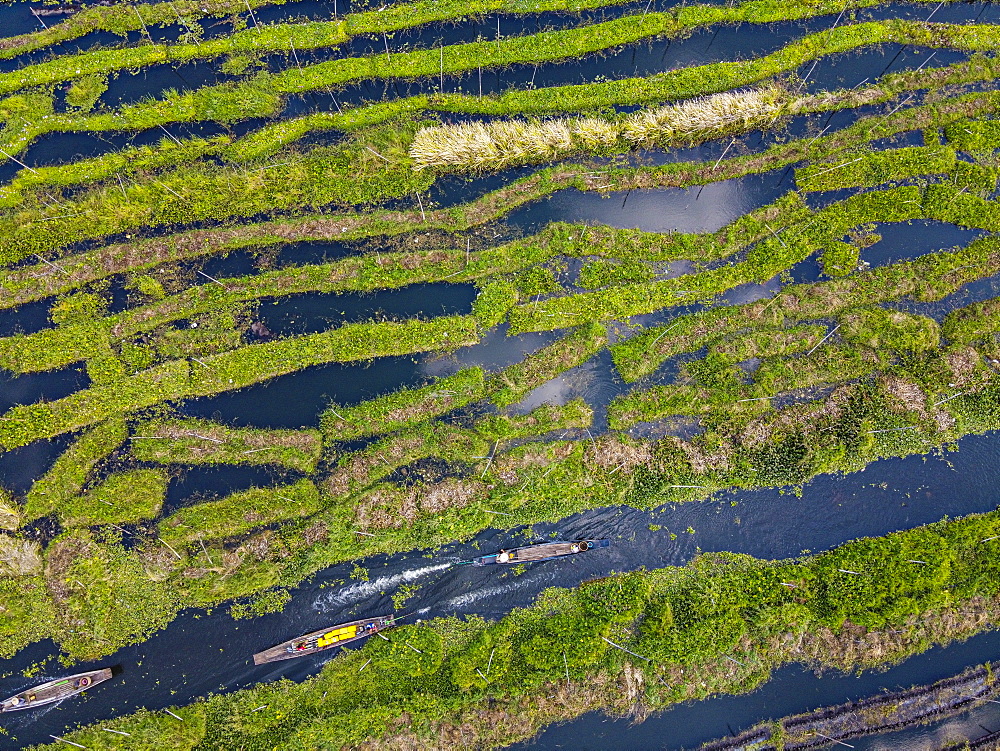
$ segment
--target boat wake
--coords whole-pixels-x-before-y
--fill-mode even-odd
[[[475,604],[483,600],[512,592],[523,588],[531,583],[531,581],[519,580],[514,582],[495,587],[482,589],[471,592],[451,598],[443,603],[444,609],[463,609]]]
[[[453,566],[453,562],[447,562],[410,570],[378,578],[368,581],[359,582],[322,595],[313,603],[314,610],[323,613],[341,609],[346,606],[360,602],[378,594],[397,587],[402,584],[407,584],[430,574],[442,571]]]

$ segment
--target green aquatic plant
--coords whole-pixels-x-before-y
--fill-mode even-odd
[[[64,500],[55,510],[65,527],[78,527],[105,524],[111,525],[138,522],[154,518],[158,515],[166,495],[168,478],[162,470],[150,469],[138,469],[111,475],[82,495]]]
[[[232,428],[212,421],[167,419],[140,424],[132,437],[131,452],[138,460],[166,464],[201,464],[205,463],[250,464],[279,464],[304,473],[314,472],[321,456],[321,438],[318,430],[264,430],[256,428]]]
[[[271,488],[255,488],[235,493],[216,501],[206,501],[180,509],[162,520],[158,527],[160,537],[166,545],[181,546],[222,537],[234,537],[254,529],[288,519],[310,515],[320,508],[321,500],[316,486],[310,480],[301,480],[293,484]]]
[[[68,449],[63,452],[45,474],[34,482],[25,499],[22,513],[25,519],[30,521],[67,507],[73,498],[81,493],[95,467],[123,444],[127,436],[125,421],[119,417],[115,416],[80,435]]]
[[[758,0],[725,6],[687,5],[574,28],[421,49],[398,48],[388,33],[433,21],[603,6],[605,0],[427,0],[353,12],[339,19],[259,26],[251,3],[230,34],[206,40],[197,19],[244,12],[228,0],[87,8],[51,30],[0,41],[0,57],[100,29],[145,31],[150,43],[57,56],[0,76],[0,148],[13,157],[47,132],[137,132],[176,123],[268,121],[243,136],[177,137],[54,166],[24,166],[0,192],[0,308],[48,298],[52,327],[0,339],[0,366],[34,373],[83,362],[90,384],[67,397],[17,406],[0,416],[0,449],[71,433],[71,443],[23,499],[0,495],[0,651],[51,637],[75,657],[92,657],[141,640],[181,610],[241,598],[232,615],[252,618],[281,608],[291,587],[329,564],[467,539],[487,527],[527,525],[618,503],[647,508],[709,496],[719,489],[798,485],[821,473],[858,471],[880,457],[914,455],[999,426],[995,301],[976,303],[936,321],[891,309],[903,297],[933,302],[998,271],[995,238],[874,269],[860,262],[885,225],[923,219],[996,233],[1000,94],[991,90],[998,74],[996,27],[893,20],[859,23],[847,12],[875,4],[825,0],[799,5]],[[701,557],[687,569],[629,574],[544,596],[537,606],[495,624],[447,619],[343,655],[303,687],[282,683],[177,709],[184,722],[151,712],[112,721],[140,747],[414,746],[456,727],[475,744],[505,743],[551,720],[598,707],[658,706],[758,685],[783,660],[820,660],[850,668],[980,629],[996,597],[991,515],[857,543],[803,561],[761,562],[738,556]],[[820,16],[834,23],[754,59],[688,67],[649,76],[474,96],[468,82],[477,70],[573,59],[715,25]],[[501,224],[512,211],[567,189],[601,194],[697,186],[773,171],[795,176],[798,188],[712,233],[658,233],[556,222],[525,238]],[[317,429],[265,430],[176,417],[185,400],[237,390],[324,364],[424,354],[445,355],[429,369],[454,374],[384,394],[374,384],[358,404],[329,404]],[[243,341],[258,301],[308,292],[375,292],[431,282],[477,285],[472,315],[352,324],[305,336]],[[881,44],[965,51],[963,62],[884,75],[866,87],[802,95],[804,66]],[[160,511],[166,478],[199,463],[266,463],[307,477]],[[115,72],[184,61],[211,60],[239,79],[107,109],[97,103]],[[627,383],[651,375],[667,358],[683,355],[673,382],[650,378],[610,403],[607,432],[592,429],[596,407],[578,398],[525,411],[516,404],[562,375],[568,387],[606,361],[606,346]],[[289,118],[279,114],[295,98],[359,82],[417,79],[441,91]],[[432,204],[447,172],[565,158],[580,158],[527,172],[464,203]],[[459,370],[467,345],[521,331],[559,331],[530,338],[539,348],[505,368]],[[737,136],[791,117],[862,108],[868,109],[849,127],[790,135],[756,148]],[[643,315],[703,302],[750,281],[781,287],[769,300],[696,309],[652,326]],[[387,51],[302,65],[296,50],[327,48],[361,34],[381,36]],[[650,147],[733,138],[717,161],[671,162],[649,154]],[[308,266],[285,266],[276,249],[301,241],[331,241],[348,254]],[[194,271],[202,259],[247,250],[259,273],[231,277]],[[19,530],[47,514],[69,528],[42,550]],[[788,270],[802,259],[818,260],[829,279],[790,285]],[[181,43],[154,44],[148,28],[178,22]],[[441,124],[435,112],[503,118],[459,127]],[[110,733],[86,730],[70,737],[91,748],[117,743]],[[821,206],[806,192],[848,190],[852,196]],[[924,146],[889,147],[900,134],[922,137]],[[304,137],[325,129],[339,141],[317,146]],[[265,71],[262,52],[288,56]],[[425,147],[459,134],[443,151]]]

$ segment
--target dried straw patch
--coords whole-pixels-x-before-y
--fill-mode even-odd
[[[402,487],[384,483],[358,498],[355,513],[356,524],[363,529],[397,529],[414,522],[422,514],[437,513],[449,508],[464,508],[477,497],[486,494],[486,485],[480,482],[450,478],[441,482],[429,485]]]
[[[39,544],[34,541],[21,539],[0,534],[0,575],[9,576],[24,576],[37,574],[42,571],[43,563]]]
[[[16,530],[21,526],[22,520],[21,510],[19,505],[9,493],[4,489],[0,487],[0,529]]]
[[[775,119],[787,109],[789,103],[786,90],[776,87],[725,92],[634,113],[617,120],[597,118],[558,118],[541,121],[511,120],[463,123],[422,129],[417,132],[409,152],[417,168],[491,168],[554,159],[574,151],[640,146],[656,143],[683,143],[758,126]]]

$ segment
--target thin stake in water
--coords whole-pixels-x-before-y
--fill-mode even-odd
[[[158,537],[157,540],[161,542],[164,545],[176,556],[178,560],[182,560],[182,558],[176,550],[162,539],[163,538]]]
[[[207,278],[213,282],[225,288],[225,284],[215,278],[200,270],[196,270],[196,273]]]
[[[36,253],[35,256],[43,263],[63,273],[63,274],[70,275],[67,271],[61,267],[43,258],[43,257]]]
[[[54,739],[63,743],[77,747],[83,749],[87,749],[88,747],[82,745],[58,736],[50,734],[50,737]]]
[[[180,199],[185,201],[184,197],[168,186],[158,181],[153,180],[153,182],[166,190]]]
[[[840,324],[839,324],[832,330],[806,354],[806,356],[810,355],[821,345],[828,339],[840,328]]]
[[[36,170],[30,167],[1,149],[0,148],[0,152],[9,159],[35,174],[39,174]]]
[[[717,161],[713,166],[713,171],[717,168],[726,155],[730,149],[736,142],[737,138],[734,137]]]
[[[252,20],[253,20],[255,28],[259,29],[259,24],[250,5],[249,0],[245,0],[246,5],[250,14]]]
[[[150,33],[137,7],[132,6],[134,11],[139,19],[143,29],[147,37],[151,42],[153,41]]]
[[[648,658],[633,652],[615,643],[603,636],[601,638],[610,645],[618,649],[634,656],[638,658],[646,661],[652,664],[652,660]]]
[[[199,542],[204,553],[205,553],[206,557],[209,561],[210,565],[214,565],[214,561],[209,554],[202,538],[199,536]]]
[[[849,748],[855,748],[854,746],[846,743],[837,739],[823,734],[817,731],[813,731],[818,735],[826,739]]]

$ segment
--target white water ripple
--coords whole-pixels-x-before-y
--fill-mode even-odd
[[[509,593],[527,586],[531,582],[523,580],[518,580],[513,582],[495,587],[481,589],[451,598],[443,603],[443,609],[457,608],[462,609],[474,604],[482,600]]]
[[[379,577],[373,580],[359,582],[321,595],[313,604],[313,608],[320,613],[324,613],[334,610],[338,610],[348,605],[355,604],[387,590],[394,589],[400,585],[409,583],[429,574],[444,570],[453,566],[453,562],[447,562],[401,572],[396,574]]]

